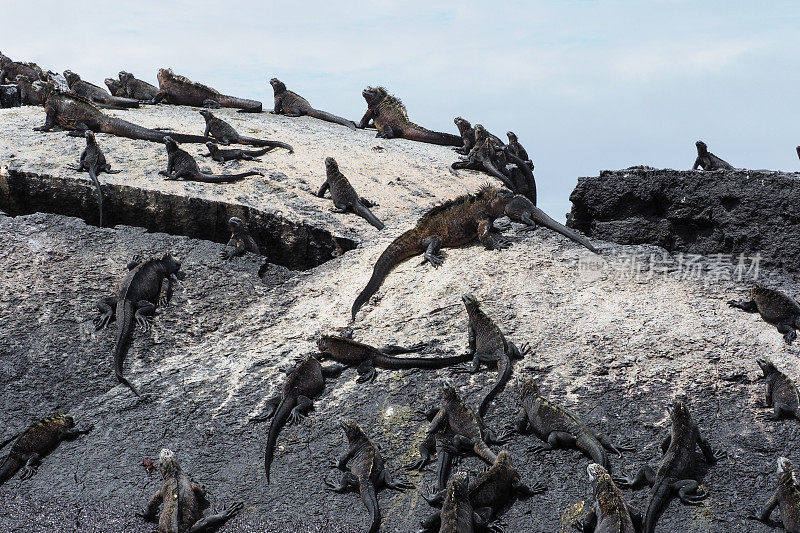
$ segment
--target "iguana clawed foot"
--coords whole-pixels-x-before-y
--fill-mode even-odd
[[[140,328],[142,332],[147,332],[150,328],[152,319],[153,318],[138,314],[135,317],[135,319],[137,324]]]
[[[428,262],[433,266],[437,268],[443,264],[445,258],[444,254],[440,253],[431,253],[425,252],[423,260],[421,264]]]
[[[97,315],[93,320],[93,323],[95,327],[95,331],[105,328],[111,321],[113,317],[113,312],[106,312]]]
[[[223,508],[223,509],[219,514],[227,518],[231,518],[235,516],[240,512],[243,507],[243,502],[238,502],[227,508]]]
[[[27,466],[26,464],[21,470],[20,478],[23,480],[29,479],[30,478],[37,473],[38,468],[33,465]]]

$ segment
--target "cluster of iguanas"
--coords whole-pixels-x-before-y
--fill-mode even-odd
[[[513,433],[499,436],[484,421],[492,403],[512,379],[514,362],[530,356],[530,345],[510,342],[471,293],[462,296],[468,320],[468,350],[464,355],[419,357],[405,355],[426,350],[428,345],[375,347],[353,340],[350,333],[319,336],[316,354],[307,355],[287,371],[281,393],[268,400],[266,412],[252,421],[270,421],[263,459],[268,484],[281,428],[302,420],[325,389],[326,380],[354,366],[359,384],[374,381],[377,369],[393,370],[412,369],[437,370],[470,363],[453,371],[477,374],[484,364],[498,372],[476,409],[466,403],[452,382],[443,379],[440,404],[425,412],[430,424],[419,447],[419,459],[406,468],[422,470],[436,458],[436,491],[423,497],[433,506],[442,508],[421,521],[421,532],[503,532],[497,516],[515,500],[546,491],[544,482],[524,483],[508,451],[495,452],[515,434],[533,433],[542,443],[530,449],[535,454],[562,448],[576,448],[593,460],[586,470],[594,489],[594,502],[577,527],[586,533],[654,533],[658,517],[673,496],[692,506],[707,498],[697,482],[696,448],[713,465],[726,454],[714,451],[701,434],[684,401],[675,401],[670,411],[671,431],[661,445],[664,454],[657,469],[645,466],[633,477],[612,477],[608,454],[635,451],[588,426],[578,415],[543,396],[535,380],[520,376],[516,381],[520,406]],[[179,143],[205,143],[213,161],[253,160],[278,147],[293,152],[289,144],[242,135],[208,109],[227,107],[250,113],[262,112],[262,102],[230,96],[161,68],[157,88],[124,71],[104,81],[110,93],[67,70],[63,81],[32,63],[15,62],[0,53],[0,82],[17,82],[23,103],[45,108],[45,124],[35,129],[46,132],[57,126],[87,140],[76,170],[88,173],[98,193],[99,225],[103,224],[103,200],[98,174],[114,172],[97,142],[95,132],[165,144],[167,155],[165,178],[214,183],[231,182],[262,173],[214,174],[202,171],[194,157],[179,147]],[[513,132],[507,132],[507,142],[458,116],[454,121],[461,136],[431,131],[410,121],[404,103],[381,87],[367,87],[362,93],[368,108],[359,123],[316,109],[273,77],[274,113],[292,117],[304,115],[353,128],[375,127],[381,139],[401,138],[454,147],[464,157],[450,168],[486,171],[506,188],[490,185],[432,208],[411,228],[393,240],[376,261],[371,278],[352,304],[352,320],[380,287],[392,269],[407,258],[420,255],[435,268],[444,264],[442,249],[478,241],[488,250],[501,250],[512,245],[501,233],[511,227],[500,218],[524,224],[523,231],[544,225],[596,253],[595,247],[585,238],[552,219],[538,207],[532,160]],[[99,302],[94,324],[97,331],[117,320],[113,365],[115,377],[138,397],[141,393],[123,374],[123,363],[136,325],[146,333],[157,308],[167,307],[177,284],[186,277],[178,260],[166,253],[162,257],[131,260],[113,296]],[[206,491],[181,470],[171,450],[163,449],[157,462],[163,484],[139,516],[157,522],[159,533],[199,532],[219,526],[242,510],[242,502],[202,518]],[[414,486],[393,478],[379,449],[355,420],[342,420],[348,450],[331,466],[343,472],[338,483],[323,480],[331,492],[358,491],[370,517],[369,533],[377,533],[382,520],[376,493],[384,487],[401,492]],[[0,466],[0,485],[20,470],[23,480],[35,474],[37,463],[63,440],[88,433],[93,428],[77,429],[71,415],[58,415],[40,421],[0,443],[0,448],[16,440]],[[129,109],[159,102],[200,107],[207,126],[202,136],[145,128],[103,112],[100,108]],[[730,301],[731,306],[759,314],[777,327],[790,345],[800,327],[800,306],[785,293],[756,286],[749,301]],[[359,196],[332,156],[325,159],[326,177],[316,196],[329,192],[336,212],[353,212],[381,231],[385,226],[370,210],[378,205]],[[778,489],[763,510],[751,517],[765,522],[777,505],[787,531],[800,531],[800,484],[789,459],[778,459]],[[766,383],[765,406],[773,409],[769,419],[800,418],[800,394],[792,381],[765,358],[758,359]],[[231,217],[228,222],[231,237],[221,259],[261,251],[241,218]],[[694,167],[709,171],[734,169],[698,140]],[[643,516],[627,503],[621,490],[647,485],[653,487]],[[486,463],[489,469],[471,479],[466,472],[451,473],[461,455],[474,455]],[[218,145],[251,145],[258,150],[221,149]],[[144,467],[156,469],[152,459]]]

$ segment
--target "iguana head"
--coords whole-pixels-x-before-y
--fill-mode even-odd
[[[133,74],[125,71],[120,71],[118,74],[119,79],[123,84],[133,79],[134,78]]]
[[[527,377],[521,376],[517,378],[517,383],[522,399],[524,399],[540,395],[538,387],[534,380]]]
[[[66,80],[68,85],[71,88],[74,83],[81,80],[80,76],[70,70],[64,70],[63,75]]]
[[[95,144],[96,146],[96,141],[94,133],[90,130],[86,130],[84,135],[87,141],[87,145],[90,145]]]
[[[465,119],[459,116],[454,119],[454,122],[457,127],[462,135],[466,132],[472,129],[471,123]]]
[[[590,481],[593,485],[595,490],[595,496],[603,488],[613,484],[613,480],[607,470],[601,465],[596,463],[592,463],[587,466],[587,471]]]
[[[56,94],[60,93],[55,83],[51,82],[35,81],[32,85],[33,90],[36,91],[37,95],[40,100],[45,101],[50,97]]]
[[[357,423],[350,419],[339,422],[348,440],[348,442],[352,443],[356,442],[361,439],[366,437],[363,431]]]
[[[244,222],[240,218],[236,217],[231,217],[228,221],[228,227],[232,233],[239,233],[247,230]]]
[[[335,173],[339,171],[339,169],[338,164],[334,158],[330,157],[326,157],[325,162],[326,168],[326,172],[331,173]]]
[[[11,61],[9,57],[6,56],[0,52],[0,64],[3,64]]]
[[[203,109],[198,112],[204,117],[204,118],[207,122],[213,120],[215,117],[211,112],[206,109]]]
[[[461,495],[465,495],[468,489],[469,481],[469,477],[467,473],[462,471],[459,471],[451,476],[448,485],[448,492],[457,494]]]
[[[480,144],[487,139],[488,135],[488,131],[480,124],[475,124],[474,128],[476,144]]]
[[[159,84],[162,84],[175,78],[173,71],[170,69],[165,68],[161,68],[158,72],[157,77]]]
[[[275,93],[283,92],[286,91],[286,87],[284,83],[278,79],[277,78],[273,78],[269,81]]]
[[[329,335],[323,335],[317,339],[317,346],[320,353],[318,357],[322,360],[321,356],[325,356],[330,353],[333,347],[335,342],[333,337]]]
[[[368,107],[372,107],[378,104],[386,98],[388,94],[385,88],[381,87],[367,87],[362,91],[362,95],[365,99],[368,105]]]
[[[785,478],[788,481],[790,478],[794,485],[798,483],[793,464],[788,458],[784,457],[780,457],[777,461],[777,475],[782,482]]]
[[[160,260],[165,269],[167,276],[174,276],[181,280],[185,279],[185,273],[180,270],[182,264],[174,258],[174,257],[167,253],[162,256]]]
[[[164,477],[177,472],[181,469],[180,468],[175,458],[174,452],[165,448],[160,451],[158,466],[161,473]]]
[[[107,87],[111,93],[111,94],[116,96],[117,91],[121,88],[120,82],[118,80],[111,78],[105,78],[104,82]]]
[[[468,293],[464,293],[461,297],[467,311],[471,315],[479,311],[480,311],[480,306],[478,301],[476,297],[472,294]]]
[[[687,422],[691,420],[687,405],[684,401],[677,399],[673,402],[672,408],[670,411],[670,416],[673,424],[682,424]]]
[[[703,141],[699,140],[695,142],[697,150],[697,151],[699,155],[703,155],[703,154],[707,153],[707,145]]]
[[[518,138],[517,136],[514,132],[510,131],[509,130],[506,134],[509,140],[509,143],[516,142],[517,142]]]
[[[163,136],[162,140],[166,146],[168,152],[172,150],[174,150],[178,149],[178,144],[169,136]]]
[[[441,383],[442,389],[442,396],[445,402],[460,402],[460,398],[454,386],[450,381],[446,379],[442,379]]]
[[[206,142],[205,144],[211,153],[213,154],[220,149],[218,147],[215,143],[211,142]]]
[[[506,210],[506,206],[514,199],[514,193],[504,188],[497,188],[493,186],[483,186],[479,192],[479,195],[483,195],[488,201],[485,214],[490,217],[494,218],[503,216]]]
[[[777,372],[777,369],[771,361],[765,356],[757,358],[756,360],[763,373],[765,377],[773,373]]]

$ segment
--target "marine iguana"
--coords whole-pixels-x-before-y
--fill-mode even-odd
[[[670,414],[672,425],[671,432],[661,444],[664,455],[657,471],[648,466],[643,467],[634,478],[615,478],[614,480],[620,488],[637,488],[647,484],[652,486],[650,497],[644,520],[643,533],[654,533],[657,520],[670,498],[676,493],[683,503],[689,505],[699,505],[707,496],[693,477],[695,473],[695,450],[699,445],[707,463],[713,464],[727,455],[724,451],[716,452],[712,449],[707,440],[703,438],[695,421],[691,417],[684,401],[675,400]]]
[[[421,458],[407,466],[405,470],[414,470],[423,471],[426,465],[432,462],[432,456],[437,455],[436,477],[437,481],[436,490],[441,491],[446,487],[452,468],[454,460],[459,453],[452,441],[454,436],[448,425],[444,424],[436,432],[427,434],[426,438],[419,444],[418,449]],[[428,421],[432,421],[440,410],[434,407],[426,411],[425,415]]]
[[[182,179],[210,183],[221,183],[237,181],[245,177],[255,175],[263,176],[262,172],[254,171],[248,171],[236,174],[209,174],[202,172],[194,158],[187,152],[179,147],[175,140],[170,136],[166,136],[163,139],[168,155],[167,167],[166,171],[159,171],[159,174],[165,176],[165,179],[172,180]]]
[[[371,517],[371,523],[368,533],[377,533],[380,527],[381,516],[376,493],[384,487],[400,492],[413,488],[413,484],[403,481],[394,481],[385,466],[385,462],[378,449],[369,439],[357,423],[351,420],[347,420],[340,423],[348,442],[348,451],[340,457],[334,467],[344,472],[338,485],[325,480],[325,484],[328,490],[340,493],[344,493],[350,489],[359,491],[363,502]]]
[[[28,76],[22,75],[18,75],[15,79],[20,92],[20,101],[21,105],[40,106],[44,104],[44,100],[42,90],[42,82],[39,80],[32,82]]]
[[[800,395],[796,386],[790,378],[776,368],[774,364],[770,360],[765,357],[758,357],[757,362],[763,373],[765,381],[765,402],[764,407],[773,407],[773,413],[766,417],[772,420],[778,420],[784,417],[793,418],[800,420]]]
[[[762,522],[768,522],[770,516],[776,507],[780,508],[781,521],[787,533],[800,533],[800,482],[792,462],[787,457],[780,457],[777,462],[778,485],[776,491],[763,508],[754,518]]]
[[[63,414],[58,414],[51,417],[42,419],[21,432],[4,441],[0,446],[0,450],[12,440],[17,438],[10,450],[9,454],[0,462],[0,485],[2,485],[21,469],[21,479],[27,479],[33,476],[37,471],[37,465],[42,457],[53,451],[62,440],[68,440],[83,434],[87,434],[93,429],[92,425],[84,429],[76,429],[74,419],[71,415]]]
[[[593,485],[594,503],[584,518],[581,529],[582,533],[638,533],[642,526],[642,519],[637,510],[627,503],[622,493],[616,486],[607,470],[599,464],[591,463],[587,468],[589,478]]]
[[[58,90],[52,82],[42,83],[41,97],[43,97],[46,116],[45,122],[42,126],[33,128],[37,131],[49,131],[57,125],[69,130],[77,130],[69,134],[75,136],[83,136],[86,130],[111,134],[117,136],[154,142],[163,142],[164,132],[139,126],[124,120],[106,115],[87,99],[73,94],[64,93]],[[178,142],[197,143],[204,143],[208,140],[204,136],[174,133],[170,135]]]
[[[138,100],[113,96],[99,86],[92,84],[81,79],[79,75],[69,70],[65,70],[63,74],[71,91],[76,94],[96,104],[102,104],[124,108],[138,108],[139,104]]]
[[[430,131],[410,121],[405,107],[401,100],[387,93],[386,89],[382,87],[368,87],[361,92],[368,106],[367,111],[357,126],[362,129],[369,126],[371,120],[378,131],[376,137],[391,139],[392,138],[401,138],[440,145],[460,147],[464,144],[460,137],[452,134]]]
[[[475,130],[469,121],[461,117],[455,117],[454,122],[459,130],[462,140],[463,146],[454,148],[454,151],[463,155],[467,155],[476,144]],[[500,139],[500,138],[490,133],[486,132],[496,145],[501,147],[505,145]]]
[[[464,472],[458,472],[452,476],[446,487],[446,491],[440,515],[440,522],[439,533],[474,533],[475,529],[473,526],[476,517],[469,499],[469,480],[468,475]]]
[[[221,107],[238,108],[240,112],[249,112],[258,113],[262,112],[262,102],[225,95],[210,87],[194,82],[183,76],[174,74],[172,70],[161,68],[158,73],[159,90],[152,103],[164,102],[169,104],[202,107],[205,100],[210,99],[218,103]]]
[[[115,174],[121,172],[120,170],[112,170],[99,146],[98,146],[93,132],[87,129],[85,136],[87,144],[80,157],[79,164],[76,170],[88,172],[97,190],[98,197],[99,217],[99,227],[103,226],[103,198],[102,191],[97,176],[103,172],[110,174]]]
[[[118,74],[120,86],[124,96],[141,101],[151,101],[155,99],[158,93],[158,88],[146,82],[135,78],[133,74],[125,71],[120,71]]]
[[[725,170],[734,170],[734,167],[725,161],[708,151],[707,146],[703,141],[696,141],[696,146],[698,155],[692,168],[692,170],[697,170],[700,166],[704,171]]]
[[[490,468],[468,484],[469,501],[473,508],[473,524],[480,526],[487,525],[497,516],[498,512],[507,506],[517,497],[524,497],[547,491],[545,483],[536,483],[532,488],[522,483],[518,472],[514,467],[510,454],[506,451],[501,451],[493,462]],[[420,532],[431,532],[440,527],[441,513],[434,513],[421,523],[423,528]],[[446,499],[446,492],[441,491],[430,496],[423,496],[431,505],[438,506]]]
[[[576,415],[569,410],[552,403],[542,395],[533,380],[520,377],[518,381],[521,405],[516,418],[516,431],[522,434],[528,429],[532,429],[535,435],[546,443],[535,448],[534,453],[567,447],[577,448],[606,470],[610,469],[606,449],[620,456],[624,452],[632,452],[634,448],[613,443],[608,437],[601,433],[595,433]]]
[[[243,160],[261,162],[256,157],[263,155],[275,148],[273,147],[268,147],[258,150],[253,150],[251,151],[239,149],[220,149],[215,143],[207,142],[206,145],[209,150],[209,154],[201,154],[205,157],[210,157],[214,160],[221,163],[233,160]]]
[[[758,312],[765,321],[776,326],[779,332],[783,334],[785,342],[790,345],[797,337],[796,329],[800,327],[800,305],[792,298],[780,291],[763,287],[757,285],[750,290],[750,300],[728,300],[728,305],[751,313]]]
[[[479,303],[473,294],[463,294],[461,298],[465,306],[468,316],[468,330],[469,348],[468,355],[472,356],[472,366],[469,372],[474,374],[478,372],[482,364],[495,367],[499,373],[495,384],[481,401],[478,412],[480,417],[484,417],[490,403],[499,392],[504,389],[512,373],[512,359],[519,360],[531,351],[527,343],[523,344],[520,350],[515,344],[507,341],[499,327],[480,308]]]
[[[488,444],[503,444],[505,439],[496,437],[492,431],[486,427],[481,417],[474,412],[461,398],[451,383],[444,382],[442,386],[442,394],[443,404],[431,421],[426,437],[433,435],[441,428],[447,425],[453,434],[453,445],[456,450],[473,452],[484,461],[491,465],[497,458],[496,454],[489,448]]]
[[[210,136],[218,140],[218,142],[224,145],[228,145],[234,143],[263,147],[282,148],[287,149],[289,153],[293,153],[292,146],[282,142],[277,141],[263,140],[250,137],[242,136],[228,123],[223,120],[215,117],[207,108],[199,111],[206,121],[206,126],[204,135],[207,139]]]
[[[41,80],[46,82],[46,76],[40,67],[34,63],[21,62],[17,62],[0,53],[0,84],[13,83],[18,75],[22,75],[26,76],[32,81]]]
[[[231,217],[228,221],[228,226],[231,232],[231,236],[227,244],[227,249],[220,253],[223,259],[229,260],[236,256],[240,256],[246,252],[250,252],[256,254],[260,254],[259,248],[255,241],[249,233],[243,221],[237,217]]]
[[[305,416],[304,412],[312,408],[312,400],[317,397],[324,391],[325,377],[332,377],[338,375],[345,368],[338,365],[323,367],[315,357],[308,355],[301,360],[295,367],[287,370],[286,380],[283,386],[281,394],[269,399],[267,403],[268,410],[264,415],[252,419],[253,423],[272,419],[269,430],[265,452],[265,468],[267,483],[270,483],[270,470],[273,459],[278,434],[286,423],[299,423]]]
[[[162,449],[159,456],[158,467],[162,477],[162,485],[159,491],[152,497],[143,513],[136,513],[148,521],[155,521],[158,514],[158,526],[157,533],[201,533],[220,526],[239,513],[243,506],[243,502],[238,502],[220,512],[204,518],[202,516],[202,503],[206,501],[206,490],[200,485],[193,483],[177,462],[174,453],[168,449]],[[163,507],[159,515],[158,509],[163,503]]]
[[[108,89],[110,93],[114,96],[120,97],[124,97],[125,94],[120,81],[118,79],[110,78],[105,78],[104,82]]]
[[[506,205],[504,214],[512,220],[526,224],[526,227],[522,228],[521,231],[531,231],[536,229],[541,225],[553,230],[561,234],[575,242],[582,245],[595,254],[599,252],[589,240],[557,222],[535,206],[527,197],[520,195],[515,195]]]
[[[394,267],[406,259],[424,253],[424,262],[429,262],[435,267],[441,266],[445,258],[440,252],[441,247],[452,247],[464,245],[477,239],[488,250],[508,248],[510,244],[506,239],[494,237],[491,232],[494,220],[506,214],[506,206],[515,198],[512,192],[488,185],[481,188],[477,193],[460,196],[433,208],[423,215],[414,227],[397,237],[376,260],[370,280],[355,300],[351,311],[353,320],[357,312],[377,291],[388,274]],[[542,225],[569,237],[580,244],[586,245],[586,240],[580,238],[571,231],[552,219],[535,206],[527,206],[532,214],[531,218]]]
[[[322,185],[316,195],[323,199],[326,190],[330,189],[331,197],[335,206],[332,211],[338,213],[345,213],[350,211],[363,218],[379,230],[384,229],[384,224],[373,215],[369,208],[377,205],[358,195],[348,180],[340,171],[337,163],[334,158],[328,156],[325,160],[326,172],[326,180]]]
[[[532,170],[534,169],[534,165],[527,152],[518,140],[517,134],[509,130],[506,134],[509,141],[506,146],[508,151],[509,152],[521,160]]]
[[[348,366],[356,366],[359,376],[356,382],[361,383],[374,380],[376,372],[375,367],[394,370],[415,368],[432,369],[438,369],[465,362],[470,359],[466,356],[443,357],[437,358],[407,357],[396,357],[392,355],[418,352],[426,346],[423,342],[409,347],[403,347],[395,345],[388,345],[379,349],[369,345],[358,342],[346,337],[333,335],[323,335],[316,341],[320,353],[317,357],[321,360],[328,358]]]
[[[271,78],[270,83],[274,92],[274,114],[282,114],[289,117],[297,117],[305,115],[325,121],[334,123],[346,126],[353,130],[356,127],[354,122],[332,114],[313,108],[307,100],[293,91],[287,90],[285,84],[276,78]]]
[[[119,382],[128,386],[135,395],[139,396],[138,390],[122,374],[122,367],[134,326],[134,320],[144,333],[150,328],[150,318],[154,313],[157,305],[163,307],[167,306],[172,295],[173,286],[186,275],[180,270],[181,264],[169,254],[165,254],[159,259],[154,258],[141,262],[135,258],[127,265],[128,271],[119,283],[115,295],[99,301],[97,307],[100,313],[93,321],[96,331],[101,329],[117,318],[117,330],[114,354],[114,371]]]

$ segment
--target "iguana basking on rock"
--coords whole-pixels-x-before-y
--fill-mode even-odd
[[[43,457],[53,451],[61,441],[73,438],[88,433],[92,430],[91,426],[84,429],[75,429],[75,423],[72,415],[58,414],[51,417],[42,419],[21,432],[4,441],[0,445],[0,450],[12,440],[16,439],[9,453],[0,463],[0,485],[2,485],[21,469],[21,479],[27,479],[33,476],[37,471],[37,465]]]
[[[214,116],[210,111],[204,109],[199,111],[206,121],[206,126],[204,136],[208,138],[210,136],[214,138],[220,143],[224,145],[228,145],[234,143],[262,147],[283,148],[293,153],[292,146],[282,142],[258,139],[250,137],[242,136],[228,123],[221,119]]]
[[[340,171],[337,163],[334,158],[328,156],[325,160],[326,172],[326,180],[322,185],[317,193],[318,197],[322,198],[327,190],[330,189],[330,193],[335,207],[332,211],[338,213],[352,212],[363,218],[376,228],[380,230],[384,229],[384,224],[374,216],[368,208],[377,205],[358,195],[348,180]]]
[[[575,242],[582,245],[594,253],[599,253],[589,240],[554,220],[531,202],[529,198],[521,195],[515,195],[506,205],[504,214],[512,220],[523,223],[527,226],[520,231],[531,231],[536,229],[540,226],[546,227],[561,234]]]
[[[445,495],[440,514],[440,522],[439,533],[475,533],[474,523],[476,518],[469,496],[469,478],[466,472],[458,472],[451,477],[447,485]]]
[[[274,92],[274,114],[281,114],[290,117],[297,117],[305,115],[325,121],[343,125],[355,130],[354,122],[332,114],[313,108],[307,100],[299,95],[287,89],[284,83],[276,78],[271,78],[270,83]]]
[[[87,145],[81,154],[78,166],[75,170],[88,172],[97,190],[98,197],[99,217],[98,226],[103,227],[103,197],[101,188],[97,176],[103,172],[110,174],[115,174],[121,172],[120,170],[112,170],[99,146],[98,146],[93,132],[87,129],[85,136]]]
[[[459,453],[452,441],[454,436],[448,424],[443,424],[436,432],[427,434],[424,440],[419,444],[418,449],[420,456],[418,460],[406,467],[407,470],[414,470],[423,471],[426,466],[433,461],[432,456],[437,455],[436,476],[437,480],[436,491],[445,489],[452,470],[453,463]],[[432,421],[440,410],[434,407],[428,410],[425,414],[428,421]]]
[[[397,237],[378,258],[374,266],[372,275],[366,286],[355,300],[351,311],[353,319],[360,308],[375,294],[390,271],[404,260],[423,253],[426,261],[437,267],[443,263],[444,257],[440,252],[441,247],[457,247],[471,242],[476,239],[488,250],[507,248],[510,244],[507,240],[493,236],[492,231],[494,220],[505,215],[507,206],[514,198],[514,194],[509,191],[491,186],[484,186],[477,193],[461,196],[433,208],[423,215],[414,227]],[[585,245],[587,241],[547,216],[537,206],[529,205],[533,220],[578,242]]]
[[[470,122],[461,117],[455,117],[454,122],[460,133],[463,145],[453,150],[463,155],[467,155],[476,144],[476,133]],[[486,132],[497,146],[503,146],[504,144],[500,138],[490,133]]]
[[[762,522],[768,522],[770,516],[776,507],[780,507],[780,516],[782,524],[787,533],[800,533],[800,482],[796,471],[791,461],[785,457],[780,457],[777,462],[778,487],[765,506],[754,518]]]
[[[171,298],[174,285],[186,275],[180,270],[181,264],[169,254],[165,254],[159,259],[154,258],[141,262],[134,258],[127,266],[129,271],[118,284],[116,295],[102,300],[97,304],[100,314],[93,320],[96,330],[102,329],[112,321],[117,319],[117,330],[114,354],[114,371],[119,382],[126,385],[139,397],[138,391],[122,374],[122,367],[134,326],[134,321],[145,333],[150,327],[150,318],[154,313],[157,305],[165,307]]]
[[[672,425],[671,432],[661,444],[664,455],[657,471],[648,466],[643,467],[634,478],[615,478],[614,480],[620,488],[637,488],[647,484],[652,486],[644,522],[643,533],[654,533],[657,520],[671,497],[676,494],[683,503],[689,505],[699,505],[707,496],[694,478],[696,474],[695,448],[700,447],[707,463],[713,464],[726,455],[725,451],[715,452],[701,434],[696,423],[691,417],[684,402],[676,400],[670,413]]]
[[[531,351],[527,343],[520,349],[513,343],[507,341],[499,327],[495,324],[493,320],[480,309],[480,305],[473,294],[463,294],[462,299],[468,315],[468,335],[469,349],[468,353],[472,358],[472,365],[470,372],[474,374],[479,371],[482,364],[495,367],[499,373],[495,384],[481,401],[478,412],[481,418],[485,417],[489,405],[494,398],[506,385],[512,374],[512,360],[520,360]]]
[[[158,467],[162,477],[162,485],[160,489],[150,500],[144,512],[138,515],[149,521],[158,521],[158,527],[155,533],[201,533],[220,526],[232,517],[236,516],[243,507],[243,503],[239,502],[220,512],[204,518],[202,514],[202,505],[206,500],[206,490],[201,486],[193,482],[177,463],[174,453],[168,449],[162,449],[159,456]],[[163,505],[160,514],[157,509]]]
[[[42,84],[44,83],[39,80],[32,82],[28,76],[22,75],[18,75],[15,79],[20,92],[20,105],[39,106],[43,105],[45,101],[43,97]]]
[[[164,176],[168,180],[176,180],[180,179],[210,183],[224,183],[237,181],[246,177],[256,175],[263,176],[262,172],[254,171],[248,171],[236,174],[210,174],[202,172],[199,167],[193,156],[179,147],[175,140],[170,136],[166,136],[162,138],[167,150],[168,158],[166,171],[159,171],[159,174]]]
[[[452,134],[430,131],[410,121],[404,104],[397,98],[388,94],[384,87],[367,87],[362,93],[368,105],[368,109],[358,125],[359,128],[367,128],[372,121],[378,132],[376,137],[391,139],[392,138],[401,138],[440,145],[460,147],[464,144],[460,137]]]
[[[205,100],[209,99],[218,103],[221,107],[238,108],[240,112],[251,112],[258,113],[262,112],[262,102],[239,98],[222,94],[210,87],[194,82],[183,76],[174,74],[172,70],[161,68],[158,73],[159,90],[152,103],[163,102],[176,105],[185,105],[199,107],[203,107]]]
[[[0,84],[13,83],[18,75],[23,75],[28,77],[32,82],[38,80],[46,81],[46,76],[40,67],[34,63],[18,62],[12,60],[0,52]]]
[[[227,244],[226,250],[220,253],[223,259],[229,260],[236,256],[242,255],[246,252],[250,252],[256,254],[260,254],[259,247],[248,231],[243,221],[237,217],[231,217],[228,221],[228,226],[231,232],[231,236]]]
[[[125,97],[124,92],[122,88],[121,82],[117,79],[111,78],[105,78],[104,82],[110,93],[114,96],[121,97]]]
[[[593,493],[594,504],[585,516],[581,528],[582,533],[640,533],[642,525],[642,518],[636,509],[627,503],[622,493],[616,486],[607,470],[599,464],[593,463],[587,466],[589,478],[593,485]]]
[[[507,149],[510,153],[522,160],[532,171],[534,167],[533,163],[524,147],[519,143],[517,135],[513,131],[508,131],[506,134],[508,138]]]
[[[702,141],[696,141],[696,146],[698,155],[692,168],[693,171],[701,167],[704,171],[727,170],[734,170],[734,167],[725,161],[708,151],[707,145]]]
[[[79,75],[69,70],[65,70],[63,73],[69,87],[72,92],[96,104],[102,104],[122,108],[138,108],[139,104],[138,100],[113,96],[99,86],[92,84],[81,79]]]
[[[251,151],[239,149],[221,149],[215,144],[211,142],[207,142],[206,145],[209,150],[209,154],[201,154],[205,157],[210,157],[214,160],[221,163],[233,160],[243,160],[260,162],[260,160],[256,158],[274,149],[273,147],[268,147],[258,150],[253,150]]]
[[[785,342],[790,345],[797,337],[796,329],[800,328],[800,305],[792,298],[780,291],[760,286],[754,286],[750,292],[750,300],[729,300],[728,305],[751,313],[758,312],[765,321],[776,326],[779,332],[783,334]]]
[[[424,343],[416,344],[410,347],[405,347],[394,345],[388,345],[379,349],[369,345],[358,342],[344,336],[328,335],[323,335],[316,341],[320,353],[317,357],[321,360],[329,358],[348,367],[356,366],[359,376],[357,383],[371,381],[375,378],[376,368],[381,368],[393,370],[417,368],[428,369],[439,369],[465,362],[469,360],[467,356],[442,357],[438,358],[406,357],[397,357],[393,355],[417,352],[425,347]]]
[[[473,509],[473,524],[481,527],[489,525],[491,521],[495,519],[499,511],[505,508],[517,497],[525,497],[546,491],[547,487],[542,483],[537,483],[533,487],[529,487],[521,482],[520,475],[514,467],[510,454],[506,451],[501,451],[493,462],[490,468],[469,483],[468,488],[469,501]],[[441,513],[435,513],[422,522],[422,528],[420,532],[432,532],[440,528],[441,520]],[[431,505],[440,506],[446,497],[445,490],[429,496],[423,496]]]
[[[521,405],[516,420],[516,432],[523,433],[530,428],[539,439],[547,443],[536,447],[534,453],[568,447],[577,448],[606,470],[610,470],[606,449],[620,456],[623,452],[635,451],[632,448],[617,444],[603,434],[592,431],[577,415],[562,407],[552,403],[542,395],[534,381],[526,378],[519,378],[518,383]]]
[[[386,488],[401,492],[414,487],[410,483],[402,481],[394,481],[386,468],[384,459],[376,446],[374,446],[357,423],[350,419],[340,423],[345,433],[348,443],[348,451],[338,459],[334,467],[344,472],[339,483],[335,484],[325,480],[326,487],[335,492],[343,493],[350,489],[359,491],[363,502],[371,517],[370,527],[367,533],[377,533],[380,528],[381,516],[376,493],[382,488]]]
[[[796,386],[790,378],[776,368],[772,362],[765,357],[758,357],[757,362],[762,371],[765,382],[765,401],[764,406],[773,408],[773,413],[766,418],[773,420],[778,420],[785,417],[792,418],[800,420],[800,395]]]
[[[278,435],[285,424],[298,423],[305,417],[305,412],[312,408],[314,399],[323,392],[325,384],[325,377],[332,377],[340,374],[344,367],[337,365],[323,367],[315,357],[310,355],[303,358],[294,368],[288,369],[286,379],[280,394],[268,400],[266,414],[253,419],[254,423],[272,419],[269,429],[265,453],[265,471],[268,484],[270,480],[270,471]]]
[[[159,90],[151,84],[135,78],[133,74],[125,71],[121,71],[118,73],[120,89],[125,97],[141,101],[151,101],[155,99]]]
[[[91,102],[82,97],[57,90],[52,82],[42,83],[41,96],[45,103],[46,119],[42,126],[33,129],[37,131],[50,131],[53,127],[58,126],[68,130],[77,130],[69,134],[76,136],[83,136],[86,130],[111,134],[117,136],[154,142],[163,142],[164,132],[139,126],[124,120],[106,115]],[[172,133],[171,137],[178,142],[197,143],[204,143],[208,140],[204,136]]]

